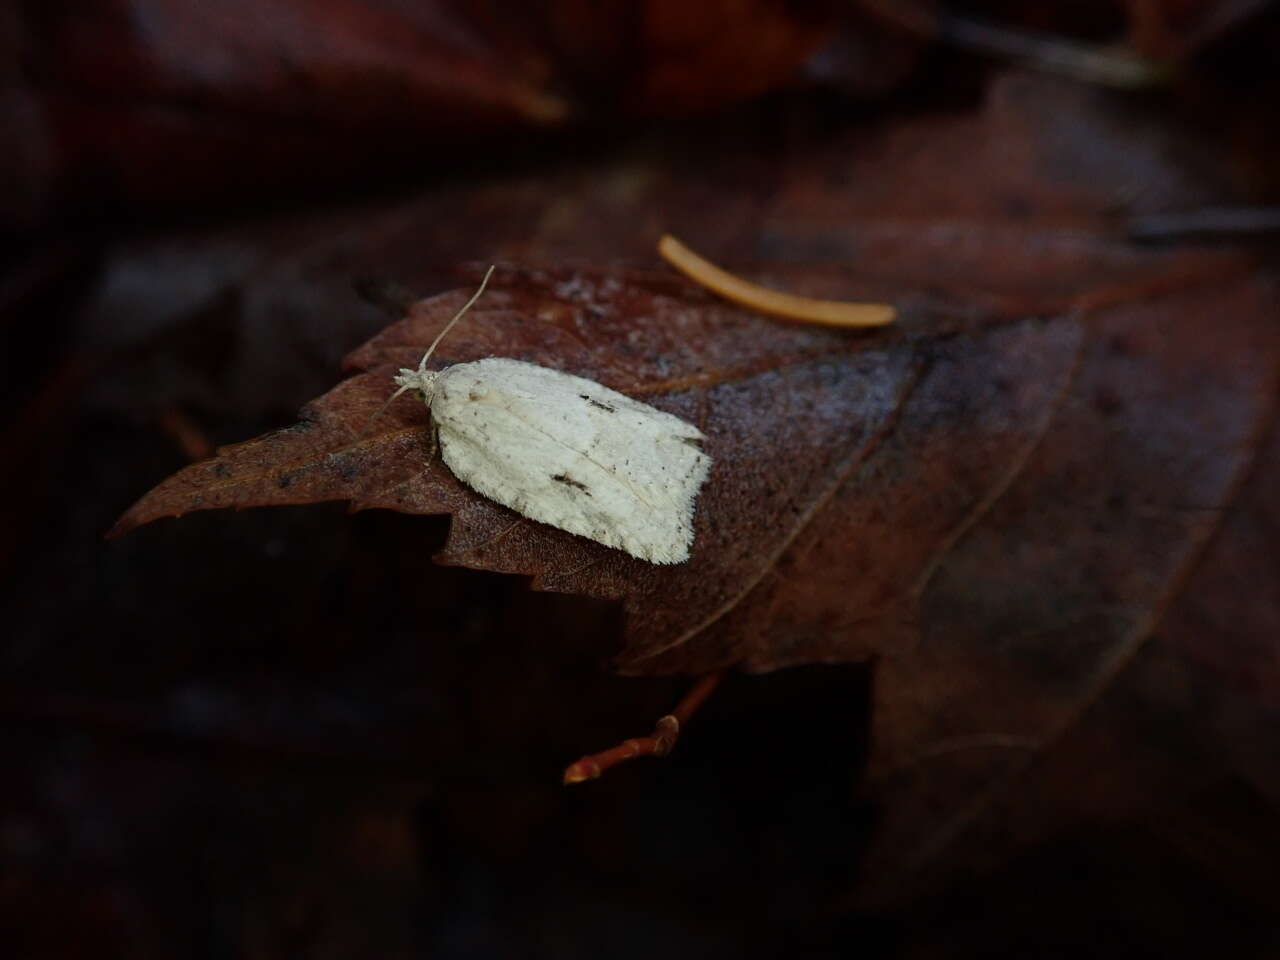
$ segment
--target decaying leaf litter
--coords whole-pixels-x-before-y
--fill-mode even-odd
[[[1059,690],[1063,710],[1052,717],[1054,703],[1025,684],[1042,673],[1034,665],[982,655],[990,635],[1052,639],[1054,626],[1074,638],[1083,635],[1104,661],[1107,650],[1141,649],[1147,631],[1127,631],[1129,610],[1159,607],[1161,584],[1177,585],[1181,562],[1162,568],[1135,561],[1100,566],[1098,547],[1064,541],[1063,532],[1121,538],[1141,561],[1151,556],[1191,562],[1198,543],[1211,534],[1215,511],[1247,477],[1247,461],[1266,422],[1268,361],[1272,348],[1265,329],[1248,325],[1270,309],[1267,285],[1235,284],[1253,268],[1248,259],[1217,251],[1181,250],[1150,256],[1081,239],[1070,230],[1032,229],[1038,241],[1029,271],[1010,252],[1028,236],[957,193],[946,211],[953,219],[901,250],[908,231],[901,223],[876,221],[874,198],[853,202],[868,289],[838,292],[889,299],[875,259],[898,256],[902,300],[921,299],[920,290],[945,291],[953,306],[924,313],[924,342],[887,343],[858,344],[867,367],[847,371],[876,383],[876,367],[895,361],[900,365],[882,376],[899,390],[883,401],[888,426],[844,458],[817,459],[829,481],[809,501],[837,505],[846,490],[866,506],[866,515],[849,520],[856,554],[824,552],[821,536],[807,543],[803,531],[776,553],[777,562],[737,604],[749,629],[743,640],[731,624],[717,642],[717,620],[695,637],[666,648],[669,638],[640,643],[642,656],[623,654],[623,665],[642,663],[641,669],[685,670],[738,659],[760,669],[789,661],[861,659],[874,653],[899,653],[901,683],[878,682],[879,716],[897,718],[877,727],[887,768],[903,756],[906,773],[929,780],[942,796],[954,796],[953,776],[964,784],[990,776],[984,765],[1008,770],[1007,753],[1043,749],[1116,676],[1108,670],[1126,661],[1122,654],[1091,673],[1089,664],[1044,679]],[[841,235],[830,233],[850,209],[825,209],[804,191],[821,187],[801,180],[770,213],[772,237],[809,241],[815,251],[840,250]],[[536,550],[510,545],[513,535],[491,523],[488,534],[503,539],[486,547],[483,529],[461,550],[452,540],[445,556],[483,562],[516,572],[538,573]],[[1226,303],[1232,330],[1220,353],[1191,357],[1178,350]],[[833,555],[848,563],[858,605],[866,616],[851,622],[847,596],[836,596],[836,586],[807,575],[829,567]],[[966,235],[1010,254],[978,284],[958,239]],[[990,441],[980,440],[967,467],[959,450],[948,450],[940,463],[935,449],[965,439],[975,410],[991,410]],[[1097,456],[1070,456],[1072,446],[1094,452],[1102,441],[1117,481],[1111,489],[1081,489],[1075,480],[1096,467]],[[1073,519],[1054,522],[1028,553],[1019,531],[1040,508],[1042,495]],[[1073,226],[1088,218],[1089,189],[1073,183],[1080,195],[1040,214]],[[930,707],[949,697],[978,710],[965,731],[952,721],[941,731]],[[1029,356],[1045,366],[1027,374],[1029,395],[1000,401],[1002,376],[985,374],[1017,372]],[[956,640],[955,655],[938,655],[936,630],[927,630],[931,610],[937,623],[974,625]],[[1116,496],[1145,510],[1150,526],[1116,526],[1106,508],[1121,513]],[[1182,389],[1148,397],[1140,387],[1178,372],[1184,364],[1192,373]],[[1150,474],[1153,461],[1181,489],[1151,492],[1133,479]],[[1180,396],[1188,439],[1157,429]],[[1142,334],[1162,327],[1171,313],[1193,309],[1187,324],[1152,340]],[[623,595],[627,578],[592,580],[601,596]],[[986,576],[991,569],[1010,571],[1005,592],[994,591]],[[750,633],[759,609],[783,629]],[[1015,109],[1008,86],[993,97],[994,112]],[[1180,451],[1196,448],[1199,471],[1178,468]],[[489,518],[460,497],[455,502],[482,528]],[[534,291],[539,309],[564,309],[556,298]],[[1154,183],[1171,195],[1186,185],[1173,176]],[[618,378],[618,382],[643,387],[664,382],[651,372],[646,380]],[[919,180],[945,195],[946,173]],[[983,533],[989,533],[976,559],[964,555]],[[994,516],[1011,525],[999,536],[989,529]],[[1058,479],[1023,490],[1030,475]],[[906,822],[915,830],[929,815],[913,812]],[[723,606],[738,593],[729,585],[719,594]],[[676,295],[700,304],[696,293],[681,287]],[[1077,571],[1075,581],[1055,579],[1063,569]],[[1040,330],[1053,332],[1048,345],[1036,339]],[[1217,409],[1221,420],[1205,421],[1203,413]],[[287,477],[286,490],[308,477]],[[901,505],[902,492],[920,491]],[[931,519],[940,500],[943,516]],[[963,478],[955,491],[951,473]],[[809,564],[794,568],[794,555]],[[1205,466],[1220,463],[1218,476]],[[345,489],[335,481],[328,492]]]
[[[723,304],[687,284],[655,272],[503,267],[492,299],[443,351],[449,363],[502,354],[577,372],[683,417],[707,432],[709,453],[725,466],[706,491],[695,560],[687,570],[653,570],[511,516],[467,491],[437,465],[422,464],[426,412],[399,413],[359,446],[349,440],[384,398],[388,372],[412,362],[467,292],[431,297],[347,359],[357,374],[309,406],[300,426],[232,448],[166,482],[122,520],[123,527],[194,508],[349,499],[354,505],[454,516],[440,561],[532,576],[534,587],[623,600],[627,618],[618,668],[631,673],[701,672],[734,663],[756,671],[797,663],[881,659],[877,714],[883,721],[874,762],[891,777],[926,775],[944,790],[957,762],[965,779],[998,782],[1074,722],[1148,633],[1150,612],[1197,554],[1253,456],[1253,438],[1269,416],[1273,345],[1268,281],[1238,283],[1250,260],[1219,249],[1150,251],[1050,230],[1023,257],[1030,275],[1008,265],[1025,239],[983,210],[983,196],[964,190],[950,202],[1004,262],[975,298],[963,251],[946,261],[948,231],[902,251],[899,228],[858,211],[856,196],[812,207],[834,223],[855,211],[862,247],[859,278],[888,253],[937,268],[888,297],[885,276],[844,285],[843,297],[904,303],[902,329],[855,335],[787,326]],[[1076,636],[1082,622],[1089,643],[1050,683],[1061,692],[1049,698],[1036,672],[1010,675],[1015,663],[983,652],[992,636]],[[866,162],[904,184],[890,195],[914,197],[955,141],[968,143],[974,131],[958,126],[897,167],[874,153]],[[994,92],[985,122],[999,126],[1019,117],[1021,96],[1045,83],[1015,80]],[[1086,223],[1095,185],[1081,182],[1059,216]],[[1226,306],[1230,319],[1212,352],[1201,350],[1199,333]],[[812,203],[802,177],[771,215],[785,232],[788,204]],[[1066,95],[1063,106],[1087,118],[1090,97]],[[957,697],[944,730],[932,704]],[[1032,205],[1038,189],[1031,166],[1022,185]],[[921,297],[919,284],[947,291],[945,300]],[[922,813],[898,816],[908,830],[920,830]],[[950,742],[1017,746],[946,750]]]

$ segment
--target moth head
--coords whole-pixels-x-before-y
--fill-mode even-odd
[[[369,426],[378,418],[395,399],[408,390],[417,390],[421,399],[429,406],[434,395],[434,388],[438,372],[428,371],[425,366],[438,345],[443,338],[479,298],[485,289],[495,268],[491,264],[475,293],[440,332],[425,353],[416,369],[402,368],[393,379],[398,388],[382,405],[369,421]]]
[[[393,379],[399,388],[393,398],[403,392],[411,390],[416,390],[420,398],[429,405],[434,394],[436,380],[439,375],[438,371],[428,371],[420,368],[416,369],[402,368]]]
[[[402,368],[394,380],[399,389],[391,399],[410,388],[419,390],[425,402],[429,404],[434,391],[434,383],[437,373],[426,370],[426,364],[443,338],[462,318],[483,293],[494,270],[492,264],[486,272],[482,281],[475,293],[471,297],[438,334],[422,358],[416,369]]]

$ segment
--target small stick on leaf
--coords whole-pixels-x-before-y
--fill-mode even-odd
[[[887,304],[859,303],[814,299],[769,289],[746,281],[716,266],[698,255],[669,234],[661,238],[658,245],[660,255],[686,276],[727,299],[756,311],[786,319],[839,327],[870,327],[887,325],[895,319],[895,309]]]
[[[703,676],[690,690],[671,713],[659,719],[651,736],[630,739],[610,749],[584,757],[571,765],[565,770],[563,782],[567,785],[597,778],[608,769],[632,758],[644,756],[665,757],[674,746],[681,729],[719,684],[722,674],[717,672]]]

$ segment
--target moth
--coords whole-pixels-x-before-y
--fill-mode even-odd
[[[686,421],[585,378],[515,359],[491,357],[430,372],[425,367],[440,341],[481,296],[494,269],[491,265],[479,288],[433,341],[416,369],[402,368],[393,380],[400,387],[387,402],[412,389],[430,409],[442,460],[461,481],[483,495],[531,519],[580,535],[658,565],[687,561],[694,536],[695,501],[713,461],[700,447],[705,435]]]

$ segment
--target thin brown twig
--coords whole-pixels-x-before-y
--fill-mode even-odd
[[[1122,47],[1088,46],[1063,37],[1038,34],[998,24],[972,20],[924,4],[899,0],[858,0],[858,6],[883,22],[890,23],[918,36],[987,56],[1013,60],[1043,71],[1072,77],[1078,80],[1123,89],[1143,89],[1165,84],[1169,77],[1169,66]]]
[[[563,783],[568,785],[597,778],[610,768],[633,758],[645,756],[663,757],[667,755],[675,745],[683,726],[709,697],[719,684],[723,673],[715,672],[702,676],[682,699],[671,713],[658,719],[652,736],[630,739],[607,750],[584,757],[569,766],[564,772]]]

